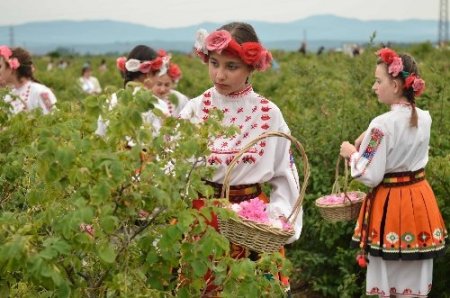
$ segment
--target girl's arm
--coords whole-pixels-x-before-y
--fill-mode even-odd
[[[296,167],[291,156],[291,144],[290,140],[283,138],[276,138],[276,145],[274,165],[274,175],[269,181],[272,187],[272,191],[270,195],[270,212],[275,215],[287,218],[292,212],[299,195],[300,184]],[[288,243],[291,243],[299,238],[302,228],[303,211],[301,210],[296,220],[293,224],[295,235],[289,239]],[[289,134],[291,134],[286,124],[279,129],[279,131]]]
[[[381,182],[384,176],[386,168],[387,148],[387,142],[385,133],[382,128],[376,127],[369,127],[358,151],[355,151],[350,157],[351,176],[370,187],[375,187]]]

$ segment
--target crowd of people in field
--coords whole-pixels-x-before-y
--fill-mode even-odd
[[[339,154],[349,162],[352,177],[370,187],[371,191],[364,200],[352,239],[353,244],[359,248],[358,263],[367,269],[366,294],[382,297],[426,297],[431,289],[434,258],[444,254],[448,234],[432,190],[425,177],[430,137],[431,119],[429,112],[416,107],[416,99],[424,92],[425,84],[414,58],[407,54],[399,54],[389,48],[382,48],[377,53],[373,89],[380,103],[389,106],[389,111],[374,118],[364,132],[352,143],[343,140]],[[199,125],[210,117],[211,110],[217,109],[223,112],[222,125],[227,126],[234,125],[240,129],[233,137],[217,136],[209,142],[210,155],[206,159],[209,166],[214,167],[214,175],[206,182],[218,192],[222,189],[230,158],[253,139],[268,131],[291,133],[279,107],[253,89],[251,81],[253,72],[264,72],[271,66],[273,58],[270,51],[263,46],[252,26],[241,22],[231,22],[212,32],[201,30],[197,32],[194,46],[196,54],[206,64],[212,86],[191,100],[175,89],[182,76],[182,71],[167,52],[142,45],[135,46],[126,56],[117,58],[117,67],[122,75],[124,88],[131,86],[135,92],[147,89],[157,98],[154,109],[160,110],[164,116],[187,119]],[[291,141],[284,138],[270,138],[253,146],[232,173],[229,202],[238,203],[256,198],[266,203],[273,216],[285,219],[290,215],[298,196],[300,184],[290,147]],[[40,108],[44,115],[51,113],[58,104],[54,93],[34,77],[34,68],[30,53],[24,49],[0,46],[0,85],[11,90],[4,100],[10,104],[11,116]],[[96,95],[103,92],[98,79],[92,76],[92,65],[85,65],[78,80],[79,87],[88,94]],[[260,256],[239,245],[233,245],[230,254],[237,259],[248,257],[256,261]],[[209,270],[205,276],[205,294],[220,295],[220,285],[215,283],[213,274]],[[157,134],[163,118],[155,116],[152,110],[141,115]],[[299,239],[302,230],[303,216],[301,212],[291,227],[295,233],[286,243],[291,243]],[[107,135],[109,121],[99,116],[96,133],[100,137]],[[289,296],[289,279],[280,273],[277,277]],[[192,203],[192,208],[200,210],[207,198],[200,197]],[[117,104],[118,98],[113,94],[106,104],[112,110]],[[261,183],[269,183],[272,187],[270,193],[264,194]],[[214,215],[209,224],[219,230]],[[106,64],[102,62],[101,71],[107,71]]]

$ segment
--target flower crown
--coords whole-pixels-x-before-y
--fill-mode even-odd
[[[157,54],[161,57],[163,62],[161,67],[158,73],[158,76],[162,76],[166,74],[176,83],[178,82],[181,77],[181,70],[177,64],[170,62],[171,58],[171,55],[167,54],[164,50],[159,50]]]
[[[158,57],[152,60],[148,61],[142,61],[132,58],[133,59],[128,59],[124,56],[117,58],[116,65],[119,70],[123,72],[127,71],[132,72],[138,72],[147,73],[151,71],[158,72],[158,76],[161,76],[167,73],[171,79],[176,82],[181,78],[181,71],[179,67],[175,64],[170,62],[171,57],[162,49],[158,51]]]
[[[0,45],[0,56],[4,58],[5,62],[8,63],[9,67],[14,70],[18,69],[20,67],[20,63],[17,58],[9,58],[12,56],[12,52],[11,49],[7,46],[6,45],[2,45],[1,47]]]
[[[145,61],[141,61],[137,59],[132,58],[127,60],[128,59],[124,56],[117,58],[116,63],[117,68],[121,71],[123,72],[127,71],[132,72],[136,72],[147,73],[151,71],[156,71],[160,70],[163,65],[163,60],[161,56],[159,56],[152,60]]]
[[[267,50],[258,42],[246,42],[239,44],[231,35],[227,30],[218,30],[209,34],[205,29],[199,29],[196,34],[195,48],[197,53],[205,63],[208,59],[209,51],[214,51],[221,55],[222,51],[241,58],[244,63],[253,67],[259,71],[263,71],[270,67],[272,59],[271,53]]]
[[[410,73],[404,70],[403,62],[400,56],[396,52],[391,49],[387,48],[383,48],[376,53],[381,60],[388,66],[388,73],[397,78],[400,74],[405,81],[404,85],[404,89],[408,89],[412,87],[414,92],[414,96],[420,96],[423,92],[425,88],[425,81],[418,76],[414,73]]]

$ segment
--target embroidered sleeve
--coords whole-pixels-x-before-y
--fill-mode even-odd
[[[44,91],[39,94],[41,104],[40,104],[43,110],[44,114],[46,114],[51,111],[53,107],[56,102],[56,98],[52,92],[48,91]]]
[[[350,161],[352,176],[356,179],[371,187],[378,185],[381,181],[386,167],[386,144],[384,132],[379,128],[372,128],[362,142],[359,152],[352,155]]]

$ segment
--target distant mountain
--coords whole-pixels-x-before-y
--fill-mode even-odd
[[[58,47],[64,47],[80,53],[90,53],[95,54],[109,52],[122,52],[127,51],[134,45],[140,43],[148,44],[156,48],[188,52],[192,47],[195,34],[198,28],[204,28],[210,31],[217,28],[222,24],[216,23],[203,23],[193,26],[174,28],[158,28],[124,22],[105,20],[97,21],[56,21],[27,23],[13,27],[15,44],[26,47],[38,55],[52,50]],[[438,24],[435,20],[418,20],[414,19],[401,21],[384,20],[380,21],[365,21],[328,15],[318,15],[290,22],[280,23],[275,23],[256,21],[249,21],[255,28],[262,42],[269,48],[275,49],[293,50],[297,49],[306,34],[309,50],[320,45],[338,46],[345,42],[363,43],[369,41],[370,36],[376,31],[376,41],[409,43],[413,42],[436,41]],[[9,44],[10,26],[0,26],[0,44]]]

